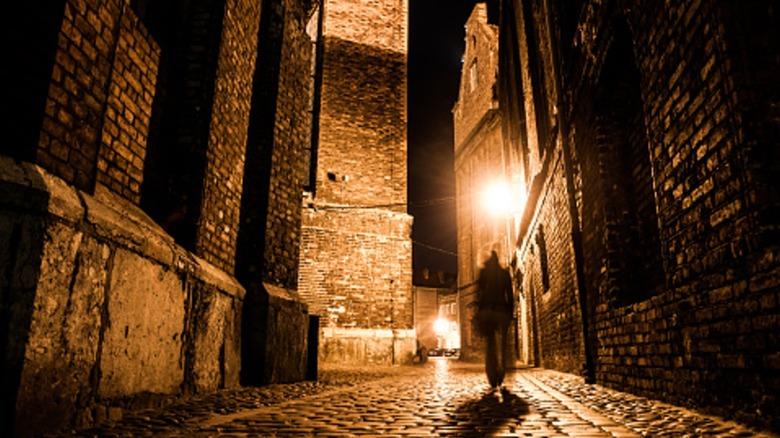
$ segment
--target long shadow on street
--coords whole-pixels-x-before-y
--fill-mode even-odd
[[[522,399],[507,389],[503,389],[499,392],[491,390],[486,391],[479,399],[469,401],[458,407],[454,414],[455,420],[461,428],[459,435],[468,436],[492,436],[504,432],[504,426],[512,420],[521,418],[529,412],[529,405]]]

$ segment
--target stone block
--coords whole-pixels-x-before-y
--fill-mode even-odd
[[[172,394],[177,392],[183,382],[184,372],[181,349],[186,296],[181,278],[172,271],[123,249],[116,249],[110,272],[110,289],[107,299],[108,325],[106,329],[100,365],[101,375],[99,393],[103,398],[128,397],[141,392],[162,393]]]
[[[261,290],[249,291],[244,305],[242,334],[243,338],[242,351],[244,359],[242,365],[242,380],[244,385],[253,385],[289,382],[304,380],[307,374],[307,356],[309,319],[307,306],[296,292],[263,282]]]
[[[230,296],[222,294],[219,290],[200,281],[188,284],[192,310],[187,316],[188,331],[187,338],[190,343],[185,361],[191,363],[188,367],[187,385],[191,391],[198,392],[213,391],[223,386],[222,368],[224,367],[223,351],[226,347],[226,337],[233,340],[234,336],[229,336],[228,330],[236,325],[234,321],[230,321],[235,315],[231,312],[232,300]]]

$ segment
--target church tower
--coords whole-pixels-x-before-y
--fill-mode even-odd
[[[320,360],[326,362],[373,363],[401,363],[409,359],[415,348],[411,295],[411,217],[407,213],[407,82],[408,0],[325,0],[322,5],[317,38],[317,64],[314,75],[315,89],[312,112],[314,122],[309,189],[304,204],[299,291],[308,304],[310,313],[320,315]]]

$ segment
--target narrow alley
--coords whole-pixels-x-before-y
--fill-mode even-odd
[[[780,435],[780,1],[760,0],[51,0],[10,2],[4,16],[0,92],[6,115],[0,143],[0,438],[54,436],[302,436],[747,437]],[[500,363],[517,364],[503,391],[489,389],[481,363]],[[490,384],[501,379],[491,367]]]
[[[440,436],[613,437],[667,436],[678,437],[774,437],[739,424],[671,405],[584,383],[582,378],[549,370],[533,369],[518,370],[508,374],[503,393],[488,390],[482,366],[448,359],[435,359],[422,366],[364,368],[331,368],[324,371],[318,382],[304,382],[224,391],[202,397],[183,400],[164,408],[141,411],[115,422],[107,421],[102,425],[76,432],[74,436],[199,436],[222,437],[255,436],[307,436],[330,437],[369,436]]]

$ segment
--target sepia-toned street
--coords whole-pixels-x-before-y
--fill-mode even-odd
[[[769,437],[776,436],[748,428],[735,422],[593,385],[585,385],[582,378],[552,371],[537,369],[516,370],[507,375],[503,393],[489,390],[481,366],[438,357],[421,366],[362,368],[333,368],[323,371],[320,381],[273,385],[266,387],[221,392],[204,397],[181,401],[164,408],[143,411],[97,427],[77,432],[76,436],[178,436],[229,437],[306,436],[329,437],[369,436],[506,436],[529,437],[630,437],[650,436],[689,437]]]

